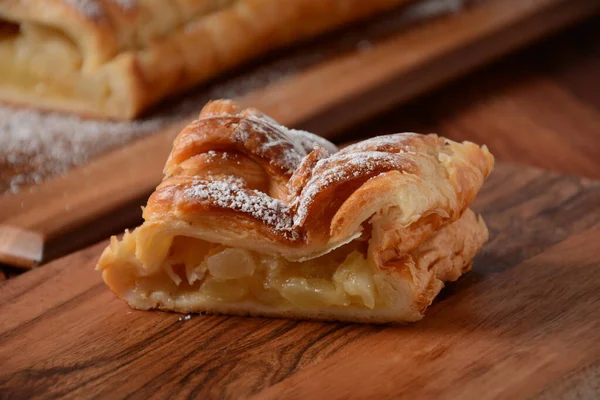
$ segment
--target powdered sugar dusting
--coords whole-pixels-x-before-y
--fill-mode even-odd
[[[213,161],[219,159],[224,160],[228,160],[231,158],[229,153],[225,152],[217,152],[213,150],[209,150],[207,153],[207,156],[208,154],[210,160]]]
[[[337,147],[332,143],[325,139],[313,133],[301,130],[291,129],[287,129],[287,133],[290,138],[294,141],[299,143],[304,149],[307,153],[313,150],[316,145],[323,148],[332,154],[338,151]]]
[[[344,154],[338,153],[326,159],[319,160],[312,171],[312,176],[306,185],[299,198],[299,204],[294,219],[295,226],[302,225],[306,219],[310,208],[318,194],[322,192],[325,188],[333,184],[364,176],[372,175],[381,171],[383,166],[393,169],[400,169],[402,162],[398,155],[382,152],[370,151],[372,152]]]
[[[291,210],[295,207],[297,200],[292,203],[292,208],[287,204],[264,193],[246,189],[244,181],[232,176],[208,176],[209,180],[199,180],[191,187],[185,190],[185,196],[204,201],[208,201],[213,205],[249,214],[278,231],[283,231],[295,238],[298,234],[295,228],[299,228],[308,210],[309,205],[324,186],[375,170],[380,159],[392,156],[385,153],[371,152],[371,153],[337,157],[335,156],[318,161],[311,172],[313,176],[302,194],[302,202],[299,213],[293,219]],[[285,168],[291,176],[300,166],[304,158],[314,149],[323,149],[326,156],[337,151],[336,146],[317,135],[304,131],[289,129],[264,116],[251,115],[244,117],[234,128],[235,142],[248,144],[247,150],[252,154],[268,159],[270,163]],[[206,153],[213,161],[219,157],[219,153],[209,149]],[[232,116],[213,116],[207,118],[231,117]]]
[[[240,177],[232,175],[216,175],[209,173],[204,176],[203,178],[214,182],[219,181],[227,184],[233,186],[244,187],[247,185],[246,180]]]
[[[247,214],[261,221],[273,229],[280,232],[286,233],[294,238],[298,236],[293,230],[293,223],[289,206],[283,202],[258,191],[244,189],[234,183],[218,181],[206,181],[202,180],[196,182],[184,191],[184,195],[201,201],[206,201],[213,205],[226,209],[229,209]]]
[[[79,13],[88,18],[98,18],[102,17],[106,15],[106,11],[103,4],[100,0],[62,0],[67,4],[77,11]],[[118,6],[125,11],[130,11],[134,9],[137,4],[136,0],[109,0]]]
[[[64,0],[64,2],[75,9],[79,13],[86,17],[91,18],[96,18],[101,17],[105,15],[105,11],[101,3],[97,0]]]
[[[384,152],[376,151],[365,152],[346,154],[335,154],[328,158],[318,161],[313,170],[313,175],[318,178],[323,172],[327,175],[331,175],[331,179],[335,182],[346,179],[352,176],[357,176],[360,174],[368,173],[380,167],[383,163],[390,164],[398,164],[399,160],[396,155]]]
[[[388,151],[392,148],[398,148],[404,145],[409,141],[421,135],[416,133],[408,132],[400,136],[396,134],[386,135],[370,138],[365,140],[348,146],[340,151],[342,154],[346,154],[354,152],[375,151]]]
[[[136,8],[137,6],[137,1],[135,0],[111,0],[112,2],[117,4],[122,10],[126,11],[130,11]]]
[[[271,157],[271,163],[277,165],[285,170],[290,176],[297,169],[303,159],[307,154],[303,146],[288,135],[287,129],[275,122],[271,119],[257,116],[249,116],[244,119],[249,124],[241,124],[237,132],[239,140],[246,141],[250,139],[250,132],[260,135],[260,138],[256,137],[258,144],[253,150],[258,156],[265,157],[276,152],[276,157]]]

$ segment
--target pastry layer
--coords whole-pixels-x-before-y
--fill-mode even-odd
[[[173,1],[139,0],[125,2],[112,0],[47,0],[43,2],[20,0],[3,0],[0,6],[0,101],[78,113],[90,116],[123,119],[133,119],[149,106],[169,95],[193,86],[263,53],[413,0],[286,0],[183,0]]]
[[[111,290],[138,309],[158,308],[184,312],[194,311],[381,322],[405,322],[418,320],[446,281],[456,280],[470,265],[472,259],[488,237],[483,221],[468,208],[493,167],[493,156],[483,147],[468,142],[458,143],[433,135],[403,133],[368,139],[340,150],[325,140],[307,132],[287,129],[255,109],[240,110],[234,102],[220,100],[204,106],[198,120],[191,123],[176,137],[161,182],[149,199],[143,213],[144,223],[120,241],[113,238],[97,264]]]

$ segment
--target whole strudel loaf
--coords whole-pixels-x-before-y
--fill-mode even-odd
[[[61,110],[91,116],[130,120],[151,105],[171,94],[190,87],[265,52],[413,0],[106,0],[0,0],[0,101],[55,110]]]

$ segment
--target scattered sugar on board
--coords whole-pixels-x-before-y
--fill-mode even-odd
[[[178,321],[183,322],[191,320],[192,316],[189,314],[186,315],[178,318]]]
[[[0,107],[0,166],[3,171],[10,171],[10,177],[1,176],[0,192],[6,191],[17,192],[21,186],[33,183],[38,183],[46,177],[59,175],[73,166],[85,163],[94,156],[128,142],[142,135],[153,132],[165,125],[169,120],[158,118],[131,123],[84,120],[77,117],[51,113],[42,113],[30,110]],[[7,183],[4,178],[10,178]]]

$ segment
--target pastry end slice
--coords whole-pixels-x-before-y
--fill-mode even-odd
[[[240,110],[232,101],[218,101],[207,104],[198,118],[178,135],[164,170],[164,179],[149,199],[143,215],[144,224],[120,238],[113,237],[97,263],[105,282],[118,297],[137,309],[160,309],[173,311],[383,323],[418,321],[447,281],[454,281],[471,268],[472,260],[489,237],[485,223],[469,207],[493,167],[494,159],[487,149],[468,142],[458,143],[437,136],[405,133],[372,138],[341,149],[314,134],[285,128],[255,109]]]
[[[93,0],[1,0],[0,5],[0,102],[78,114],[90,117],[130,120],[136,118],[151,106],[170,96],[193,87],[268,52],[407,3],[414,0],[194,0],[176,1],[136,0],[121,1]]]

